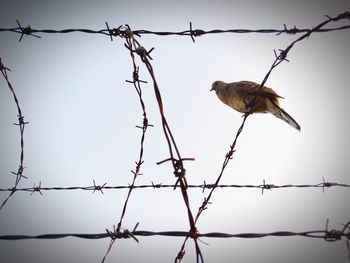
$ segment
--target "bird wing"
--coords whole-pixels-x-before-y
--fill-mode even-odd
[[[260,86],[260,84],[254,82],[248,81],[242,81],[238,82],[235,82],[235,85],[237,93],[243,92],[242,93],[253,95],[254,97],[259,90]],[[279,95],[272,89],[265,86],[264,86],[259,95],[260,96],[272,99],[283,98],[283,97]]]

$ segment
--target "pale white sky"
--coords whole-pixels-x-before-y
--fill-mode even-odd
[[[4,64],[11,69],[9,76],[18,96],[25,119],[29,123],[25,131],[25,175],[29,178],[20,182],[19,187],[30,187],[41,182],[43,187],[60,186],[89,186],[94,178],[98,184],[127,185],[132,179],[131,172],[139,153],[140,130],[134,127],[142,124],[142,113],[135,90],[124,80],[133,78],[131,59],[122,39],[116,38],[112,43],[108,37],[78,33],[62,35],[43,34],[41,39],[26,36],[18,43],[19,35],[1,32],[0,37],[0,56]],[[264,178],[270,184],[314,184],[322,182],[322,177],[331,182],[350,184],[348,158],[350,121],[349,116],[349,30],[313,35],[293,48],[288,57],[291,62],[281,64],[271,75],[266,84],[285,98],[281,105],[301,124],[301,133],[270,115],[254,115],[249,118],[237,144],[236,152],[222,179],[225,184],[262,184]],[[144,35],[138,40],[147,49],[154,47],[152,63],[162,95],[166,116],[182,156],[196,158],[196,162],[186,162],[187,179],[190,184],[212,183],[216,180],[225,156],[242,121],[241,115],[222,104],[210,90],[212,82],[219,79],[228,82],[243,80],[261,81],[274,60],[273,50],[283,49],[298,36],[266,34],[223,34],[198,37],[194,45],[189,37]],[[40,29],[86,28],[102,29],[106,20],[112,28],[127,23],[134,29],[147,29],[157,31],[180,31],[188,29],[190,20],[194,27],[205,30],[239,28],[282,28],[284,23],[289,27],[309,28],[323,21],[325,14],[332,16],[349,10],[349,4],[340,0],[325,5],[317,1],[165,1],[50,1],[2,1],[0,13],[0,27],[16,27],[16,18],[25,26]],[[275,189],[262,195],[259,189],[231,189],[216,189],[208,210],[203,213],[197,225],[200,232],[223,232],[227,233],[322,230],[328,217],[331,228],[340,229],[350,218],[348,203],[350,193],[348,188],[312,189]],[[84,191],[45,191],[42,195],[17,192],[0,212],[0,234],[101,233],[118,222],[127,192],[123,190],[105,190],[103,194]],[[268,237],[263,239],[202,239],[210,245],[200,244],[206,262],[335,262],[348,262],[345,240],[329,243],[321,239]],[[5,262],[100,262],[108,246],[109,239],[95,241],[68,238],[59,240],[0,241],[0,256]],[[189,230],[189,224],[180,191],[143,189],[133,191],[122,227],[131,229],[140,221],[139,230],[161,231],[166,230]],[[156,162],[169,157],[151,81],[145,67],[140,66],[140,78],[150,82],[142,87],[149,122],[154,125],[146,135],[143,172],[136,184],[164,183],[170,184],[175,182],[170,162],[157,167]],[[19,160],[19,130],[11,124],[16,121],[16,108],[5,81],[0,79],[0,188],[12,187],[14,179],[10,172],[17,169]],[[117,240],[106,262],[173,262],[184,238],[156,237],[139,237],[139,244],[131,240]],[[196,213],[208,190],[203,195],[200,189],[189,189],[192,212]],[[187,244],[184,262],[195,262],[192,240]],[[0,193],[1,201],[8,193]]]

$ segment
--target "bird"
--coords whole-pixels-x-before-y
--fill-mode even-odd
[[[280,107],[279,100],[283,98],[279,95],[271,88],[264,86],[263,87],[257,97],[256,96],[259,90],[261,85],[252,81],[241,81],[229,83],[222,81],[217,81],[213,82],[212,87],[210,91],[215,91],[217,96],[223,103],[237,111],[243,113],[270,113],[276,117],[284,121],[299,131],[300,131],[301,127],[285,110]],[[252,100],[256,97],[255,101]]]

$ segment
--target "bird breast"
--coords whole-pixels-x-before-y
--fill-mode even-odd
[[[248,112],[249,111],[248,107],[250,102],[254,99],[255,95],[256,94],[252,94],[238,90],[232,89],[221,89],[220,92],[217,92],[217,95],[222,102],[228,106],[239,112],[244,113]],[[269,112],[270,104],[271,104],[268,98],[265,98],[261,96],[259,96],[256,100],[254,104],[254,108],[253,112],[259,113]]]

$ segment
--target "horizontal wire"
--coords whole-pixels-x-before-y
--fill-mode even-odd
[[[143,237],[153,236],[185,237],[189,235],[188,231],[164,231],[158,232],[138,230],[138,231],[129,232],[127,231],[120,232],[120,235],[111,236],[111,233],[105,232],[107,233],[86,234],[82,233],[65,233],[53,234],[31,235],[0,235],[0,240],[15,240],[38,239],[57,239],[71,237],[86,239],[99,239],[108,238],[123,239],[129,238],[132,236],[145,236]],[[335,239],[326,241],[334,241],[339,240],[343,237],[350,239],[350,234],[343,232],[340,230],[314,230],[312,231],[295,232],[287,231],[278,231],[267,233],[240,233],[234,234],[218,232],[198,233],[198,237],[219,238],[260,238],[272,236],[279,237],[286,237],[299,236],[312,238]]]
[[[154,189],[167,188],[174,189],[176,185],[174,184],[161,184],[163,183],[155,184],[152,181],[152,184],[134,185],[124,185],[110,186],[105,183],[101,186],[102,185],[80,186],[58,187],[42,187],[40,182],[39,186],[28,187],[26,188],[0,188],[0,192],[6,192],[19,191],[30,192],[53,191],[68,191],[75,190],[96,191],[111,190],[136,189],[141,189],[150,188]],[[196,184],[188,184],[187,187],[190,188],[210,189],[214,187],[217,188],[255,188],[264,190],[268,190],[286,188],[322,188],[339,187],[350,188],[350,184],[339,183],[335,182],[328,182],[324,181],[316,184],[282,184],[284,185],[268,184],[264,183],[259,185],[247,184],[221,184],[217,185],[213,184],[207,184],[207,183],[195,185]]]
[[[195,42],[194,38],[208,34],[234,34],[245,33],[243,34],[252,33],[265,33],[269,34],[273,33],[277,35],[284,34],[292,35],[306,33],[313,29],[305,28],[297,28],[296,26],[289,28],[284,23],[282,29],[242,29],[238,28],[234,29],[213,29],[209,30],[197,29],[192,29],[192,24],[191,21],[189,30],[177,31],[156,31],[141,29],[132,31],[133,34],[138,36],[145,35],[168,36],[190,36],[193,42]],[[16,19],[18,27],[6,28],[0,28],[0,32],[13,32],[21,35],[19,41],[21,41],[24,35],[30,35],[34,37],[40,38],[42,37],[36,34],[65,34],[74,33],[97,34],[108,36],[113,40],[113,37],[120,36],[124,37],[128,32],[128,26],[120,25],[119,27],[110,29],[107,22],[106,24],[107,28],[105,29],[96,30],[84,28],[58,29],[35,29],[30,26],[22,27],[19,21]],[[349,29],[350,25],[343,25],[343,26],[327,28],[322,28],[314,30],[313,32],[328,32]],[[349,11],[343,14],[349,17]]]

